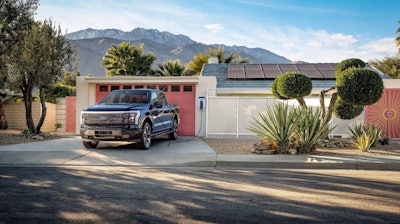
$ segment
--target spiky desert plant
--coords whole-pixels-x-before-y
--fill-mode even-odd
[[[291,108],[288,104],[282,103],[278,103],[271,107],[267,107],[265,113],[259,112],[259,119],[253,118],[250,127],[247,129],[263,139],[271,141],[277,143],[277,149],[278,153],[283,154],[287,154],[289,151],[289,144],[290,138],[294,132],[297,125],[298,119],[293,112]]]
[[[373,139],[363,130],[361,135],[357,136],[355,141],[353,142],[352,143],[353,146],[357,148],[363,152],[367,152],[370,147],[372,147],[373,143]]]
[[[383,135],[383,132],[374,125],[372,124],[368,124],[358,123],[348,127],[351,134],[351,137],[356,141],[358,141],[359,138],[365,134],[370,140],[372,142],[371,147],[375,146],[376,144]]]
[[[311,107],[307,108],[303,107],[299,107],[294,110],[295,116],[300,118],[297,123],[296,134],[300,142],[300,146],[299,153],[312,153],[316,151],[317,146],[321,141],[323,139],[327,138],[329,134],[333,131],[336,126],[330,127],[329,122],[324,122],[321,118],[321,112],[319,108],[313,108]]]

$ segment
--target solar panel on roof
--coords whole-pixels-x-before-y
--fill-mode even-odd
[[[247,70],[246,69],[245,74],[246,79],[264,79],[264,73],[260,70]]]
[[[337,65],[337,63],[315,63],[317,64],[313,64],[317,70],[335,70],[335,69]]]
[[[297,64],[297,68],[300,70],[316,70],[316,68],[311,64]]]
[[[227,73],[227,78],[230,79],[245,79],[245,74],[244,70],[228,70]]]
[[[228,70],[244,70],[244,64],[228,64]]]
[[[261,66],[264,71],[267,70],[277,70],[279,71],[280,69],[277,64],[262,64]]]
[[[245,70],[257,70],[261,71],[262,69],[260,65],[258,64],[245,64],[244,67]]]
[[[266,79],[274,79],[278,77],[280,74],[281,76],[281,71],[277,70],[264,70],[264,74]]]
[[[314,69],[315,70],[300,70],[300,73],[310,78],[315,79],[323,79],[326,77],[323,77],[321,73],[318,71]]]
[[[293,71],[298,71],[298,69],[296,65],[294,64],[280,64],[277,66],[279,66],[281,70],[285,70],[288,71],[286,70]]]

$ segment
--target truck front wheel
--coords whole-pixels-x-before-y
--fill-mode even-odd
[[[83,146],[84,144],[85,148],[89,149],[96,148],[99,142],[89,142],[83,141]]]
[[[175,118],[174,120],[173,125],[170,135],[169,133],[169,138],[172,140],[176,140],[178,137],[178,122]]]
[[[149,123],[147,122],[145,122],[143,126],[142,133],[139,145],[140,148],[148,150],[151,144],[151,127]]]

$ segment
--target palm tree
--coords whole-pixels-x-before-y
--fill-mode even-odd
[[[121,42],[118,46],[114,45],[107,51],[103,58],[100,65],[104,67],[106,72],[106,76],[129,76],[148,75],[152,75],[151,65],[156,59],[154,55],[150,53],[145,55],[143,50],[144,44],[136,45],[131,45],[127,42]]]
[[[249,61],[249,59],[242,59],[239,54],[238,52],[233,52],[227,57],[225,57],[224,50],[224,49],[222,46],[216,49],[209,48],[208,51],[209,57],[214,57],[218,58],[218,62],[221,63],[232,63],[236,64],[243,63],[248,63]]]
[[[159,64],[157,69],[155,72],[156,75],[165,76],[182,76],[186,75],[186,71],[185,67],[178,58],[177,60],[168,60],[163,63],[164,64]]]
[[[245,59],[241,58],[238,52],[233,52],[227,57],[225,57],[224,47],[220,47],[215,49],[209,48],[208,51],[208,56],[207,56],[203,53],[194,56],[193,60],[187,65],[187,68],[192,75],[199,75],[204,64],[208,63],[208,59],[213,57],[218,58],[218,63],[232,63],[236,64],[241,63],[249,63],[249,59]]]

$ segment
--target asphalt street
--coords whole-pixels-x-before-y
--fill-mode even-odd
[[[172,168],[98,167],[0,167],[0,223],[181,223],[353,223],[400,223],[400,171],[342,170],[295,170],[273,169],[228,169],[194,168]]]

